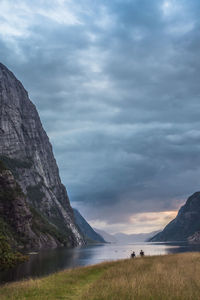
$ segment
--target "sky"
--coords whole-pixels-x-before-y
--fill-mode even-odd
[[[31,99],[37,108],[43,124],[52,144],[62,180],[67,188],[72,206],[78,208],[91,225],[111,233],[120,232],[130,233],[149,232],[160,229],[176,216],[177,211],[185,202],[187,197],[200,189],[200,84],[199,80],[200,72],[200,0],[60,0],[0,0],[0,61],[12,70],[28,91]]]

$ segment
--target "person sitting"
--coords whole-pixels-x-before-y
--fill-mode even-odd
[[[135,255],[136,257],[134,250],[131,254],[131,258],[135,258]]]
[[[144,255],[144,251],[142,249],[140,252],[140,256],[143,257]]]

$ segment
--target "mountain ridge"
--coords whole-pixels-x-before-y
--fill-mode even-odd
[[[0,159],[10,171],[26,196],[27,203],[51,225],[55,227],[59,232],[66,236],[67,241],[66,245],[69,247],[85,244],[84,238],[75,223],[73,212],[69,200],[66,189],[61,181],[57,164],[53,154],[52,146],[40,120],[38,113],[35,106],[30,100],[27,93],[22,84],[7,67],[0,63]]]
[[[155,235],[155,233],[157,233],[160,231],[155,231],[148,233],[131,234],[127,234],[120,232],[114,234],[110,234],[103,230],[101,230],[94,228],[96,232],[100,234],[104,239],[106,242],[111,243],[134,243],[145,242],[151,237]]]
[[[156,242],[158,241],[162,242],[167,241],[192,241],[192,235],[196,243],[197,241],[197,237],[200,235],[194,233],[198,233],[200,230],[200,192],[198,191],[193,194],[188,198],[186,202],[180,209],[175,219],[174,219],[169,223],[167,225],[162,231],[150,239],[150,241]],[[199,241],[200,243],[200,239],[199,237]]]
[[[102,236],[95,231],[91,226],[80,213],[77,209],[73,208],[75,220],[76,223],[88,243],[106,243]]]

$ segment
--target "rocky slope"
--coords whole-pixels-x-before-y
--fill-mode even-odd
[[[105,243],[105,241],[101,235],[96,232],[95,231],[88,223],[79,212],[77,209],[73,209],[74,212],[75,222],[79,228],[85,238],[87,242],[91,243],[94,242],[101,243]]]
[[[185,205],[181,207],[176,218],[169,223],[164,229],[164,230],[156,235],[152,238],[151,237],[150,241],[186,241],[189,237],[192,240],[191,236],[193,236],[193,239],[196,240],[197,234],[194,234],[199,231],[200,231],[200,192],[195,192],[192,196],[188,198]]]
[[[37,214],[32,207],[31,209],[26,201],[26,197],[22,191],[19,185],[14,178],[10,170],[7,169],[4,164],[0,160],[0,236],[5,238],[13,248],[26,248],[37,249],[53,247],[64,245],[65,241],[65,237],[60,235],[54,226],[47,223],[38,212]]]
[[[189,239],[187,239],[189,243],[194,244],[200,244],[200,231],[195,232],[193,235],[192,235],[187,238]]]
[[[0,160],[0,217],[1,215],[0,224],[0,234],[8,238],[12,244],[15,243],[20,239],[27,238],[27,243],[35,238],[35,235],[31,228],[32,216],[29,208],[26,202],[25,197],[21,189],[15,180],[12,174],[4,165]]]
[[[12,73],[4,65],[0,64],[0,158],[13,174],[16,181],[17,181],[26,197],[28,205],[32,207],[35,215],[39,214],[42,218],[55,227],[57,231],[66,237],[68,247],[84,244],[84,239],[81,234],[74,221],[74,217],[72,209],[70,205],[66,190],[61,182],[57,165],[52,151],[52,147],[46,134],[42,126],[39,116],[35,107],[28,97],[28,94],[21,84]],[[45,246],[46,244],[45,238],[40,247]],[[55,246],[56,241],[52,242]]]

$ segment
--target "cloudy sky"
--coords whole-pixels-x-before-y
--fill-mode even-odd
[[[10,68],[23,83],[39,112],[41,119],[53,145],[63,183],[66,185],[72,205],[78,208],[91,224],[112,233],[119,231],[130,233],[149,232],[161,228],[176,215],[176,211],[189,195],[200,189],[200,18],[200,0],[194,0],[31,0],[0,0],[0,61]]]

